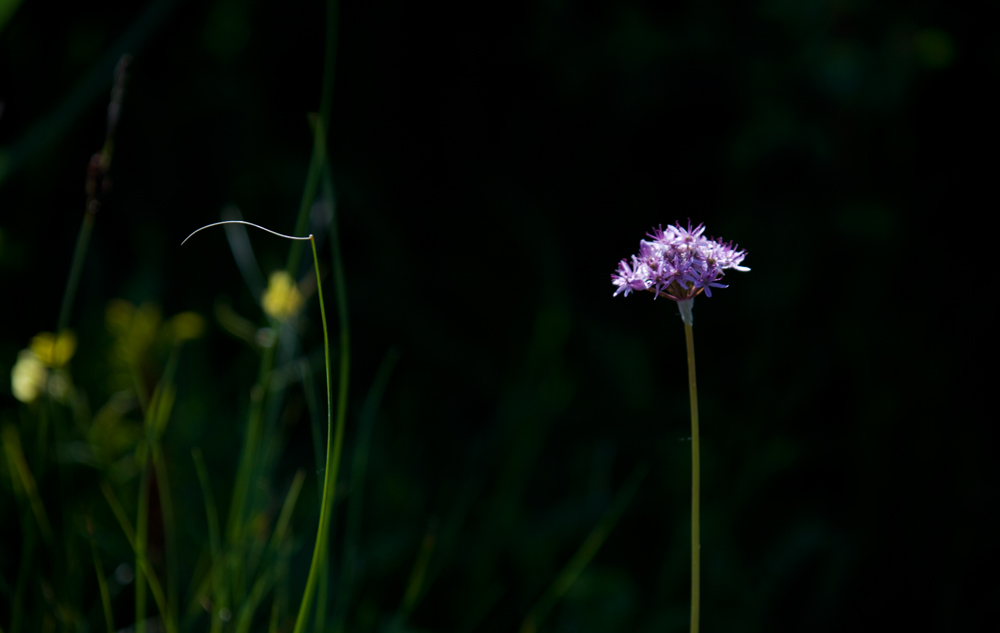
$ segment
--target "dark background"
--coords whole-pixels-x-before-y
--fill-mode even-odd
[[[705,631],[993,630],[1000,615],[995,414],[989,413],[995,379],[987,333],[993,321],[992,268],[997,92],[1000,45],[992,18],[945,3],[802,2],[549,2],[481,6],[474,3],[341,3],[330,146],[351,314],[353,363],[346,463],[362,401],[388,349],[402,353],[375,425],[361,544],[367,566],[349,621],[355,630],[377,630],[395,613],[428,525],[457,526],[432,554],[436,574],[408,624],[427,631],[513,630],[586,536],[637,464],[650,471],[604,546],[542,628],[555,631],[686,631],[688,589],[689,425],[683,329],[674,304],[645,295],[613,298],[610,274],[652,226],[690,219],[748,250],[749,273],[728,275],[729,288],[695,302],[703,444],[703,627]],[[166,315],[193,309],[210,319],[208,336],[185,347],[179,381],[179,408],[166,439],[179,472],[192,444],[204,447],[221,500],[233,469],[258,355],[218,327],[211,315],[220,295],[247,319],[264,324],[219,228],[180,248],[182,238],[235,203],[246,220],[292,232],[313,143],[305,114],[319,109],[324,39],[323,3],[155,2],[24,3],[0,32],[0,305],[0,372],[4,377],[34,333],[53,330],[82,215],[86,161],[101,146],[112,66],[122,51],[134,54],[112,166],[114,188],[99,215],[71,323],[82,339],[72,370],[96,406],[109,396],[102,367],[105,306],[114,297],[159,304]],[[300,398],[279,477],[315,463]],[[250,235],[265,274],[283,265],[288,244],[261,233]],[[196,481],[179,474],[178,497],[191,498],[190,533],[205,534]],[[305,348],[319,350],[318,307],[310,302]],[[0,570],[8,574],[17,527],[6,526]],[[19,408],[2,380],[0,408],[15,420]],[[306,540],[316,521],[314,508],[295,527]]]

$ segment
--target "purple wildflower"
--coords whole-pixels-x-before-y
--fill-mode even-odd
[[[623,292],[626,296],[633,291],[648,290],[676,301],[690,313],[690,306],[695,296],[703,292],[711,298],[711,288],[726,288],[720,281],[729,269],[745,272],[751,269],[741,265],[747,253],[732,242],[727,243],[717,239],[709,239],[704,236],[705,226],[701,224],[692,227],[690,219],[685,227],[679,223],[655,228],[647,236],[650,240],[641,240],[638,256],[632,255],[630,267],[625,259],[619,263],[617,272],[612,275],[612,282],[617,288],[614,297]]]

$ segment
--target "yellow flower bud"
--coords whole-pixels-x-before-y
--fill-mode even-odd
[[[48,367],[57,368],[65,366],[73,356],[76,350],[77,342],[75,335],[70,331],[65,331],[57,335],[47,332],[42,332],[33,338],[30,345],[30,349],[41,362]]]
[[[32,350],[28,349],[21,351],[11,373],[12,394],[19,400],[26,403],[34,402],[47,386],[48,372],[44,364]]]
[[[186,340],[192,340],[201,337],[205,329],[205,321],[203,317],[197,313],[190,311],[186,311],[178,314],[171,318],[170,323],[173,333],[174,339],[178,342]]]
[[[268,286],[262,297],[262,306],[266,314],[279,320],[286,320],[299,312],[303,306],[304,300],[292,277],[286,271],[277,271],[270,275]]]

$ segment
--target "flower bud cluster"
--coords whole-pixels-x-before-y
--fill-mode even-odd
[[[617,271],[612,274],[612,283],[617,287],[613,296],[623,293],[627,296],[630,292],[647,290],[679,302],[692,299],[703,291],[710,297],[712,288],[726,288],[720,282],[726,270],[749,271],[747,267],[740,265],[747,254],[732,243],[704,237],[704,224],[692,228],[690,219],[686,228],[679,224],[656,228],[646,236],[651,239],[641,241],[638,255],[631,255],[631,263],[624,259],[619,263]]]

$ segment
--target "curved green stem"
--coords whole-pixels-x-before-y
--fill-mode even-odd
[[[700,452],[699,431],[693,326],[689,323],[684,323],[685,328],[689,381],[689,390],[691,409],[692,437],[692,503],[691,526],[691,620],[690,629],[691,633],[698,633],[700,613]]]
[[[336,432],[333,427],[332,386],[330,380],[330,351],[328,330],[317,254],[314,239],[310,239],[317,278],[317,294],[319,302],[324,336],[325,372],[328,406],[328,423],[325,471],[326,475],[323,489],[319,523],[315,545],[306,585],[294,627],[294,633],[301,633],[309,616],[315,591],[320,569],[328,551],[329,529],[332,514],[333,494],[335,490],[344,431],[346,412],[346,374],[348,367],[348,359],[346,346],[342,349],[341,368],[341,400],[338,410]]]

